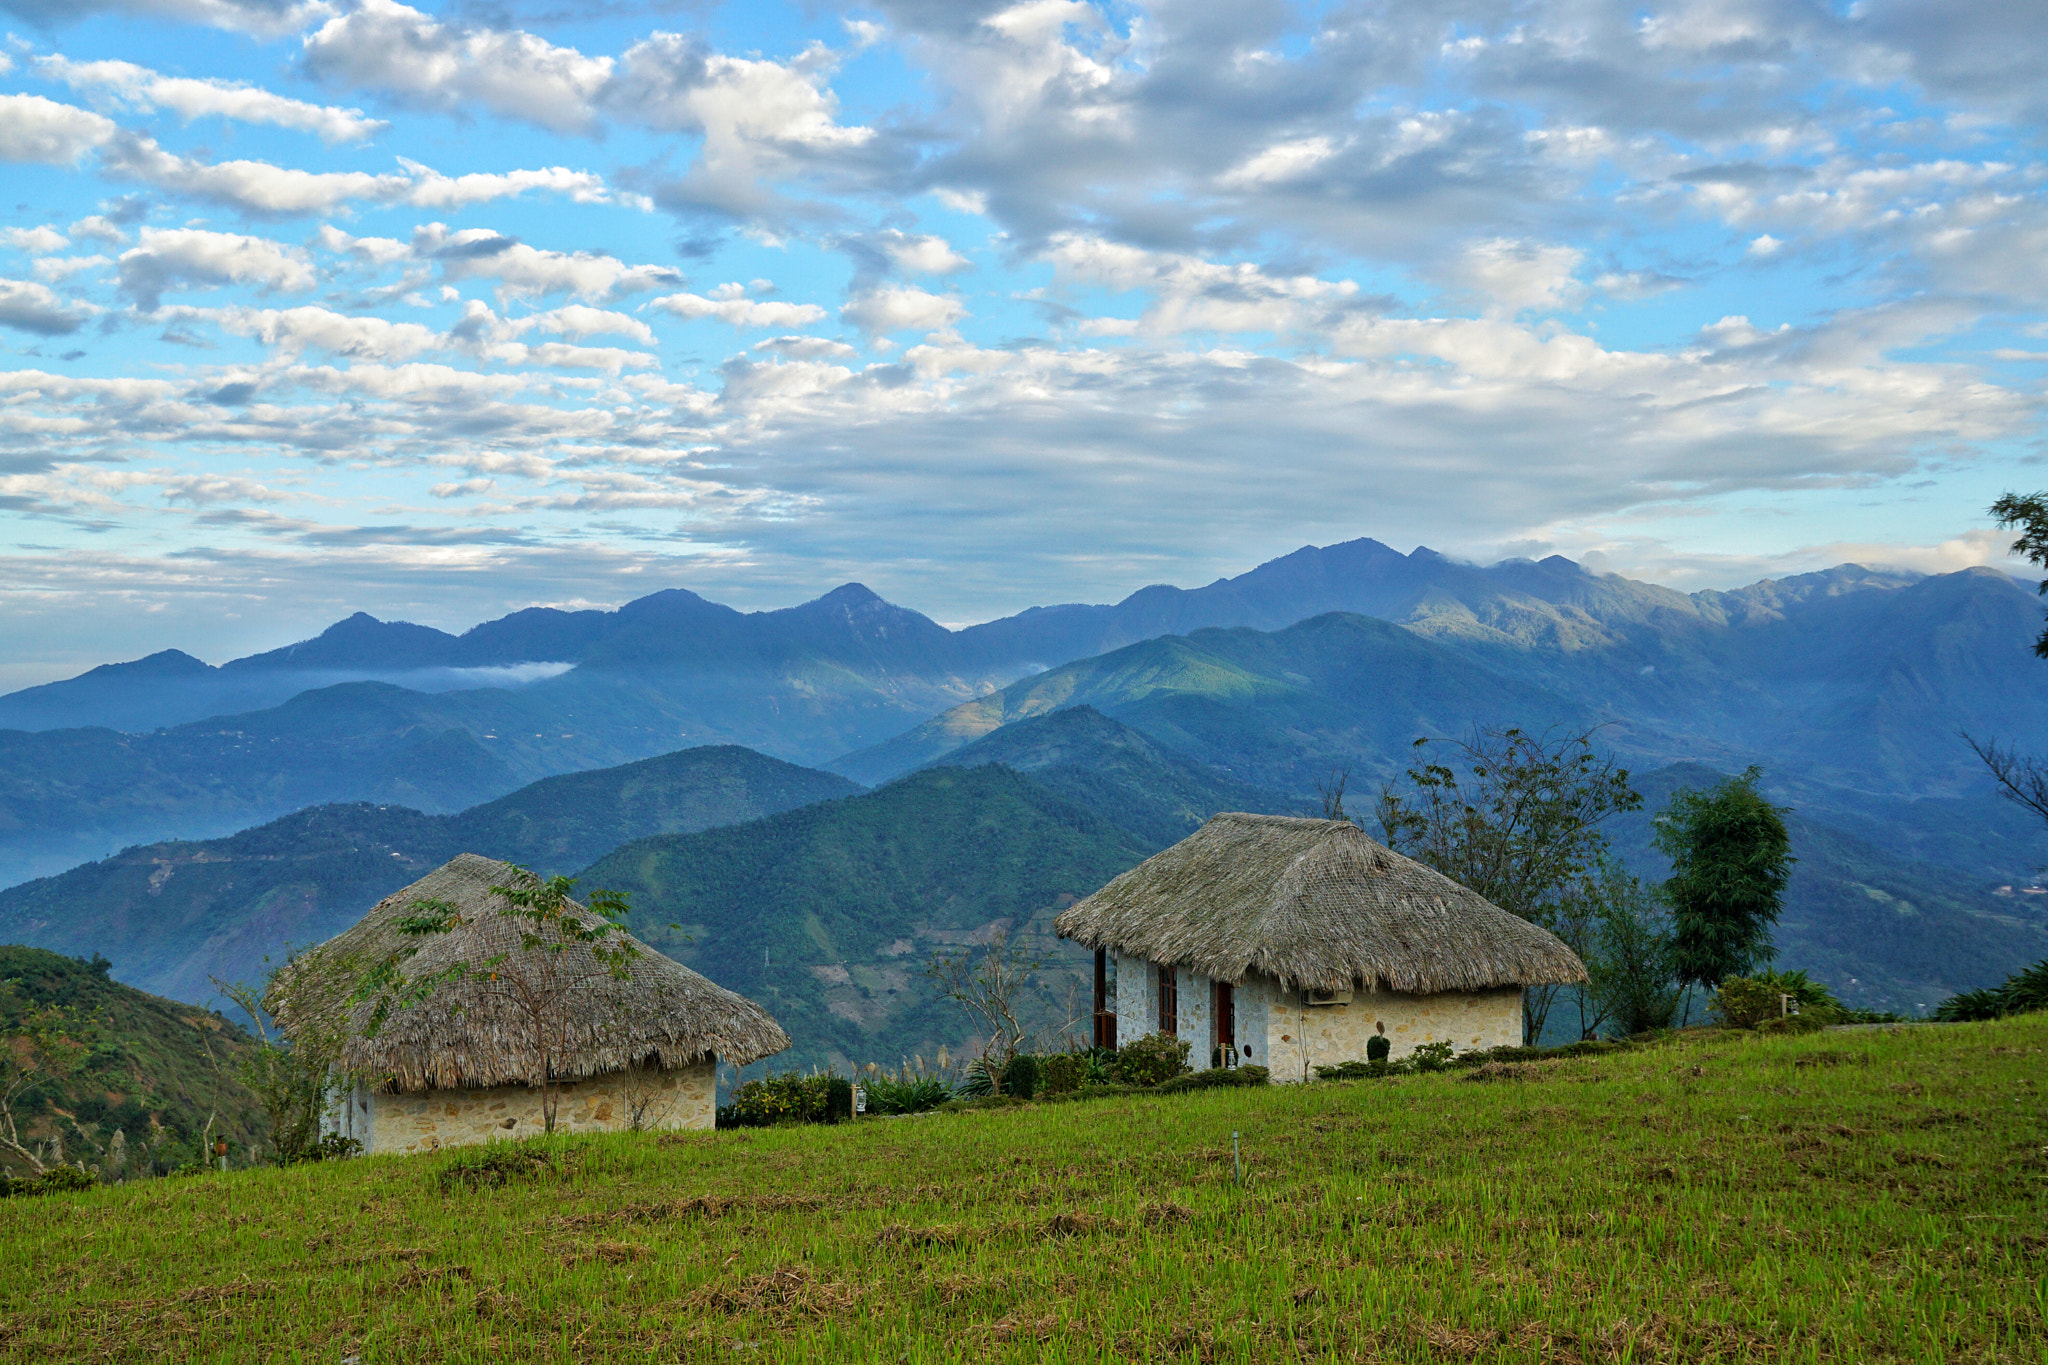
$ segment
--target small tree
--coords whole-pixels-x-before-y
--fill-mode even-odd
[[[968,950],[934,953],[923,973],[938,986],[942,997],[957,1002],[986,1040],[978,1063],[989,1077],[992,1093],[1001,1093],[1001,1074],[1018,1050],[1027,1032],[1016,1016],[1020,997],[1042,962],[1027,953],[1006,929],[997,929],[978,957]]]
[[[1671,859],[1673,872],[1663,889],[1673,909],[1676,976],[1681,983],[1715,989],[1724,979],[1750,975],[1769,964],[1776,954],[1770,933],[1779,916],[1793,858],[1784,815],[1789,808],[1773,805],[1757,791],[1761,770],[1754,766],[1708,790],[1680,789],[1656,819],[1656,846]]]
[[[1592,731],[1573,732],[1554,727],[1537,736],[1517,728],[1477,730],[1464,741],[1416,740],[1418,753],[1434,742],[1448,745],[1447,762],[1428,762],[1407,771],[1407,790],[1383,787],[1377,812],[1386,843],[1475,891],[1498,906],[1546,928],[1556,929],[1573,895],[1606,856],[1607,839],[1598,826],[1612,814],[1639,809],[1642,800],[1629,784],[1628,772],[1592,748]],[[1539,1039],[1559,988],[1545,985],[1524,991],[1525,1042]]]
[[[1603,867],[1594,892],[1596,899],[1595,928],[1588,965],[1600,1023],[1623,1037],[1671,1026],[1683,989],[1677,979],[1676,943],[1670,920],[1656,891],[1611,861]]]
[[[523,1061],[527,1084],[540,1094],[545,1133],[554,1133],[560,1094],[553,1081],[560,1063],[574,1052],[583,1030],[584,1003],[593,991],[630,977],[630,963],[642,953],[621,927],[631,908],[626,895],[601,889],[590,896],[578,914],[571,898],[576,879],[558,875],[544,880],[525,868],[514,867],[508,885],[492,885],[489,893],[502,902],[495,913],[515,924],[520,945],[477,964],[461,964],[411,979],[402,969],[431,936],[447,933],[468,923],[458,906],[435,900],[414,901],[411,914],[394,922],[401,935],[412,942],[362,975],[352,1000],[375,1000],[368,1031],[374,1036],[392,1012],[418,1002],[447,981],[474,980],[482,1000],[496,1004],[511,1023],[514,1046]]]
[[[343,1035],[335,1020],[325,1017],[303,1021],[294,1037],[272,1034],[262,1002],[271,988],[293,971],[297,953],[267,973],[262,988],[243,983],[231,984],[214,977],[215,986],[248,1016],[257,1032],[258,1046],[236,1066],[237,1077],[257,1098],[269,1119],[272,1143],[280,1166],[315,1158],[321,1150],[322,1127],[338,1091],[349,1089],[349,1080],[337,1071]]]
[[[71,1009],[53,1005],[40,1005],[26,998],[13,981],[0,981],[0,1014],[11,1021],[0,1037],[0,1148],[23,1162],[37,1177],[46,1173],[52,1164],[23,1140],[20,1124],[21,1111],[31,1096],[78,1073],[91,1059],[94,1021]],[[53,1163],[61,1165],[61,1135],[51,1150]]]

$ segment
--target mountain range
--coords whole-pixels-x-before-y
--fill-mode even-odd
[[[1927,577],[1848,566],[1728,592],[1681,593],[1551,559],[1480,567],[1364,540],[1298,552],[1200,589],[1148,587],[1111,606],[1054,605],[953,632],[851,583],[799,608],[745,614],[676,589],[607,612],[527,609],[457,635],[357,614],[300,644],[212,667],[171,651],[1,698],[0,885],[61,869],[139,841],[210,838],[315,803],[370,800],[449,814],[549,775],[629,762],[689,745],[730,743],[870,781],[908,771],[991,729],[992,718],[1040,710],[1083,662],[1096,687],[1105,669],[1171,670],[1231,649],[1204,631],[1282,634],[1316,616],[1341,611],[1399,628],[1322,628],[1371,652],[1343,682],[1341,659],[1259,675],[1274,708],[1309,706],[1331,752],[1285,756],[1292,724],[1280,722],[1259,782],[1296,794],[1325,757],[1389,774],[1418,722],[1447,733],[1475,723],[1600,723],[1612,743],[1643,763],[1700,762],[1731,771],[1759,761],[1776,781],[1885,837],[1920,838],[1919,826],[1891,818],[1899,804],[1948,799],[1983,812],[1994,804],[1959,730],[2048,748],[2048,691],[2029,648],[2039,613],[2023,587],[1990,569]],[[1176,683],[1155,688],[1140,728],[1201,749],[1206,692]],[[1222,671],[1259,672],[1258,660],[1222,660]],[[1374,669],[1395,681],[1387,708]]]
[[[1,699],[0,881],[61,872],[0,892],[0,936],[76,954],[107,952],[122,980],[185,999],[207,999],[210,976],[249,977],[288,941],[313,942],[457,850],[627,878],[656,921],[698,925],[678,952],[737,973],[816,1025],[804,1045],[815,1059],[943,1041],[939,1018],[871,995],[899,939],[922,953],[1003,918],[1036,935],[1060,898],[1182,836],[1215,810],[1317,811],[1316,786],[1345,771],[1361,796],[1414,761],[1413,741],[1506,724],[1587,732],[1635,769],[1654,806],[1671,787],[1760,764],[1767,792],[1793,806],[1800,862],[1781,935],[1788,965],[1808,965],[1857,1003],[1908,1009],[2048,954],[2036,888],[2044,831],[1994,795],[1962,732],[2048,750],[2048,690],[2031,648],[2039,607],[2022,585],[1987,569],[1926,577],[1849,566],[1729,592],[1684,594],[1550,560],[1478,567],[1362,541],[1300,552],[1201,589],[1147,588],[1112,606],[1056,606],[954,631],[851,585],[788,611],[743,613],[673,590],[606,612],[524,611],[458,635],[356,615],[303,644],[214,667],[173,652]],[[1643,818],[1616,823],[1617,846],[1645,877],[1663,876]],[[969,865],[978,838],[1007,883]],[[993,832],[974,803],[1006,811],[1015,828]],[[1028,858],[1027,833],[1059,856]]]

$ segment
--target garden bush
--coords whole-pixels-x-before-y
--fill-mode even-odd
[[[720,1126],[761,1127],[782,1123],[834,1123],[852,1117],[852,1085],[847,1079],[826,1073],[809,1074],[787,1073],[745,1083],[733,1091],[730,1103],[719,1111]]]
[[[1011,1057],[1003,1069],[1001,1075],[1003,1093],[1025,1100],[1031,1100],[1037,1091],[1041,1072],[1040,1059],[1032,1054],[1018,1053]]]
[[[1156,1088],[1161,1093],[1175,1093],[1209,1088],[1263,1086],[1270,1082],[1269,1069],[1261,1066],[1241,1066],[1236,1068],[1215,1068],[1179,1075],[1160,1083]]]
[[[874,1115],[893,1115],[925,1112],[953,1098],[953,1087],[938,1075],[912,1069],[907,1065],[894,1075],[878,1066],[869,1066],[860,1082],[867,1093],[867,1113]]]
[[[1112,1078],[1120,1082],[1145,1086],[1156,1086],[1189,1070],[1187,1059],[1191,1046],[1190,1041],[1155,1031],[1119,1048],[1111,1066]]]
[[[1455,1053],[1454,1045],[1447,1040],[1438,1040],[1418,1045],[1407,1058],[1419,1072],[1436,1072],[1450,1069]]]
[[[1784,1017],[1781,996],[1791,996],[1798,1015],[1811,1017],[1823,1026],[1838,1021],[1843,1008],[1825,986],[1808,978],[1803,971],[1761,973],[1753,977],[1732,978],[1722,983],[1714,998],[1713,1009],[1727,1027],[1753,1029],[1767,1021]]]
[[[1084,1052],[1067,1052],[1042,1058],[1039,1069],[1039,1089],[1047,1097],[1074,1093],[1088,1079],[1091,1058]]]

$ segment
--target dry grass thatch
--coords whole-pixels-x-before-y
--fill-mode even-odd
[[[1353,824],[1317,819],[1226,813],[1059,914],[1054,926],[1061,937],[1166,965],[1186,966],[1214,979],[1240,983],[1251,972],[1276,977],[1287,987],[1327,990],[1363,988],[1418,994],[1585,981],[1585,966],[1556,936],[1502,909],[1445,876],[1372,840]]]
[[[289,1035],[308,1025],[340,1025],[341,1069],[369,1079],[391,1079],[402,1092],[526,1081],[530,1022],[491,986],[490,972],[474,970],[502,955],[504,970],[520,969],[522,922],[502,915],[507,903],[490,888],[511,884],[519,871],[506,863],[466,853],[380,902],[352,928],[303,955],[272,988],[265,1002]],[[711,1055],[741,1065],[786,1049],[791,1040],[765,1009],[627,936],[640,950],[623,979],[611,976],[579,945],[563,950],[590,959],[592,970],[572,972],[577,982],[561,1014],[567,1028],[554,1079],[573,1080],[619,1071],[655,1058],[659,1067],[679,1066]],[[364,969],[412,946],[419,950],[402,968],[415,981],[463,963],[473,974],[441,982],[424,999],[392,1010],[374,1036],[368,1034],[375,1003],[350,999]],[[444,902],[457,908],[464,923],[448,932],[408,939],[395,926],[421,900]]]

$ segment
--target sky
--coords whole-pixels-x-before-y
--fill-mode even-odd
[[[1362,0],[1358,3],[885,0],[631,5],[595,0],[0,0],[0,689],[174,646],[215,661],[305,637],[352,610],[458,629],[527,605],[611,605],[670,586],[750,609],[798,603],[851,579],[949,624],[1239,572],[1294,548],[1366,536],[1477,560],[1552,555],[1690,590],[1856,562],[1938,571],[2009,560],[1984,510],[2004,490],[2040,487],[2048,329],[2048,7],[2037,0]]]

